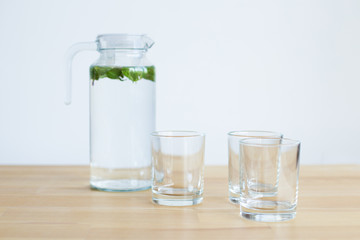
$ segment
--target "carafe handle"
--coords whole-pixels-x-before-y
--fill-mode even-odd
[[[80,42],[82,43],[77,43],[71,46],[68,50],[66,54],[66,64],[65,91],[65,99],[64,103],[67,105],[71,104],[72,92],[72,63],[74,56],[78,53],[82,51],[97,50],[97,46],[96,42]]]

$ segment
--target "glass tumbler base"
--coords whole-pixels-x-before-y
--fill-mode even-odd
[[[236,204],[240,204],[240,194],[238,193],[239,191],[238,189],[238,192],[235,192],[236,189],[233,189],[229,188],[229,199],[231,203]]]
[[[270,213],[272,214],[267,213],[263,214],[264,213],[257,213],[245,212],[241,212],[241,216],[247,219],[255,221],[264,222],[274,222],[287,221],[295,218],[296,214],[297,213]]]
[[[286,201],[273,201],[261,199],[242,199],[240,205],[240,210],[241,216],[247,219],[255,221],[266,222],[273,222],[286,221],[295,218],[296,214],[296,204]]]
[[[229,198],[230,202],[236,204],[240,204],[240,199],[237,197],[229,196]]]
[[[165,194],[163,193],[161,194],[153,190],[152,197],[153,202],[160,205],[171,206],[189,206],[198,204],[202,202],[203,200],[202,194],[196,194],[187,192],[182,189],[176,189],[179,190],[171,193],[173,194]]]
[[[287,221],[292,219],[296,217],[296,212],[295,208],[289,209],[268,210],[262,209],[256,208],[258,209],[248,208],[240,204],[240,210],[241,216],[247,219],[255,221],[264,222],[274,222]]]
[[[122,179],[120,180],[91,180],[90,183],[91,188],[94,189],[103,191],[116,192],[122,192],[139,191],[149,189],[151,186],[151,181],[149,180],[142,180],[126,179]]]
[[[199,204],[201,203],[203,199],[202,197],[194,199],[177,199],[179,200],[171,199],[160,199],[152,197],[153,201],[153,202],[160,205],[171,206],[190,206],[194,205]]]

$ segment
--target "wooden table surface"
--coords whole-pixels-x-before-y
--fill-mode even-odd
[[[89,168],[82,166],[0,166],[0,239],[168,239],[293,239],[360,239],[360,165],[327,165],[323,166],[300,166],[299,202],[296,219],[287,222],[273,223],[262,223],[246,220],[240,217],[239,207],[229,202],[227,194],[227,166],[208,166],[205,171],[205,183],[204,200],[202,204],[190,207],[172,207],[158,206],[151,203],[151,190],[126,193],[113,193],[90,190],[88,182]]]

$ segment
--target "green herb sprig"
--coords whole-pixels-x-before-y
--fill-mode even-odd
[[[128,79],[129,80],[133,82],[136,82],[142,79],[150,80],[151,81],[155,82],[155,67],[153,66],[147,66],[125,67],[118,67],[98,66],[91,66],[90,69],[90,79],[93,80],[93,85],[95,80],[98,80],[102,78],[108,78],[116,80],[124,81]]]

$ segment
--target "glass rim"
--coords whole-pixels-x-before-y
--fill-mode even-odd
[[[259,137],[274,138],[278,138],[275,136],[279,136],[279,138],[283,138],[283,134],[279,132],[263,130],[240,130],[238,131],[232,131],[228,132],[228,136],[235,137],[246,137],[255,138]],[[263,135],[265,136],[257,135],[251,135],[251,132],[252,133],[261,133],[270,134],[268,135]],[[246,134],[246,133],[250,133],[250,134]],[[273,135],[270,135],[271,134]]]
[[[257,141],[259,140],[264,141],[275,140],[279,140],[279,138],[263,138],[249,137],[251,138],[246,138],[239,141],[240,145],[252,146],[257,147],[266,147],[285,146],[298,146],[302,143],[298,140],[287,138],[281,138],[279,143],[258,143],[254,142],[254,143],[247,141]]]
[[[197,137],[201,137],[205,136],[205,134],[201,132],[188,130],[165,130],[163,131],[155,131],[150,134],[151,136],[155,137],[174,138],[182,138]]]
[[[149,49],[154,45],[154,41],[150,38],[149,38],[147,34],[139,34],[117,33],[109,33],[107,34],[101,34],[97,35],[96,40],[97,46],[98,44],[98,49],[99,51],[108,50],[141,50],[146,52]]]
[[[119,33],[104,33],[106,34],[101,34],[97,35],[97,39],[105,37],[143,37],[148,35],[146,34],[135,34]]]

